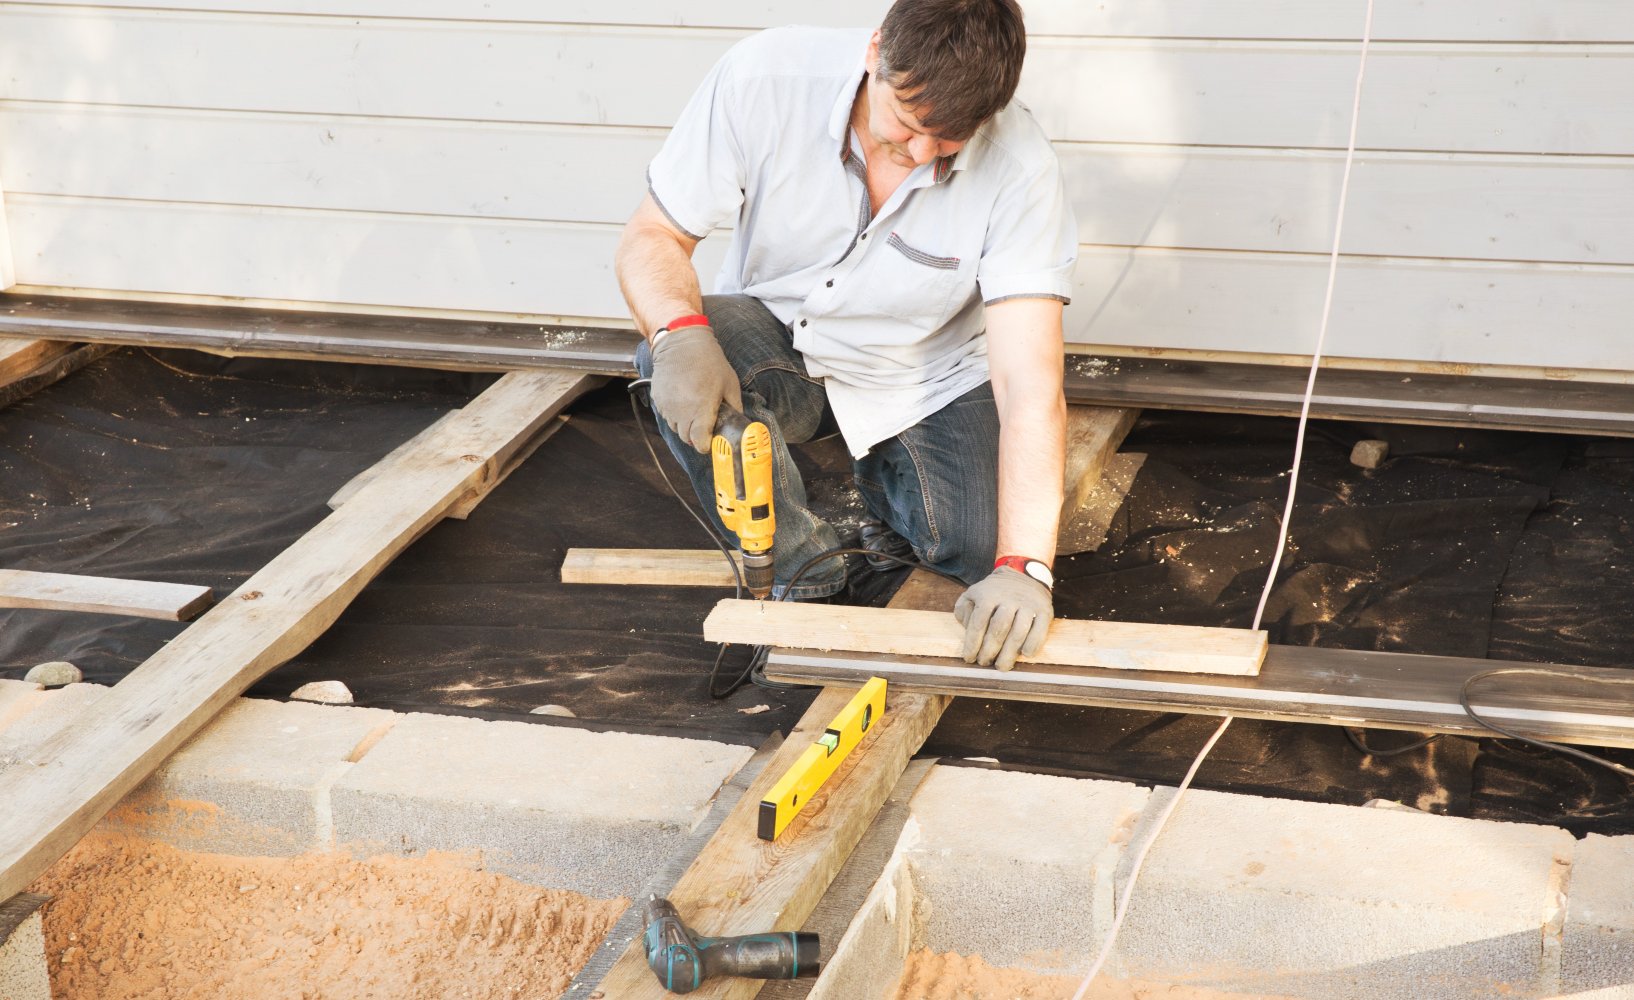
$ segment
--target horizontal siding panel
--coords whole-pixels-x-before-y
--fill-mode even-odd
[[[99,8],[147,8],[521,22],[601,23],[759,29],[793,23],[832,26],[872,26],[880,21],[889,4],[880,0],[840,0],[818,5],[805,0],[691,0],[621,0],[617,3],[559,0],[546,5],[533,0],[201,0],[190,3],[146,0],[103,0]],[[1119,0],[1091,3],[1080,0],[1028,0],[1024,8],[1031,33],[1139,37],[1270,39],[1348,39],[1360,36],[1364,4],[1358,0],[1256,0],[1250,3],[1228,3],[1221,0]],[[1380,40],[1459,41],[1634,42],[1634,5],[1619,0],[1377,0],[1373,35]],[[62,0],[34,0],[41,5],[69,8],[83,5]]]
[[[467,23],[204,15],[116,11],[67,12],[0,6],[0,98],[240,110],[668,127],[703,72],[743,33],[728,30],[494,25]],[[1356,63],[1356,47],[1314,42],[1259,43],[1042,38],[1032,45],[1021,93],[1056,140],[1336,148],[1344,145]],[[1360,137],[1363,148],[1534,153],[1634,154],[1634,46],[1378,45],[1371,56]]]
[[[92,289],[225,296],[345,304],[612,318],[627,318],[611,267],[619,234],[617,227],[342,213],[17,196],[8,205],[20,284]],[[712,287],[726,243],[714,239],[697,251],[705,287]]]
[[[19,282],[34,285],[606,318],[625,316],[610,267],[617,227],[445,220],[13,196],[9,209]],[[1346,258],[1342,263],[1328,351],[1335,356],[1421,361],[1628,370],[1627,321],[1634,268]],[[1327,266],[1321,255],[1218,253],[1085,247],[1082,252],[1066,329],[1073,343],[1308,354],[1314,343]],[[699,248],[705,288],[711,287],[725,241],[715,239]]]
[[[0,174],[15,191],[39,194],[584,222],[623,222],[646,194],[645,168],[663,141],[663,133],[608,128],[127,109],[0,104]]]
[[[1357,47],[1310,43],[1260,44],[1233,42],[1127,42],[1048,39],[1031,46],[1021,92],[1050,136],[1059,140],[1343,149],[1347,138],[1358,58]],[[1419,46],[1375,45],[1369,57],[1358,136],[1359,148],[1523,153],[1630,154],[1634,145],[1634,48],[1623,46]]]
[[[1326,353],[1337,357],[1618,370],[1634,370],[1628,335],[1628,307],[1634,296],[1634,267],[1550,265],[1344,258],[1341,262]],[[1315,346],[1328,266],[1323,256],[1217,253],[1084,247],[1082,251],[1066,326],[1071,343],[1309,355]]]
[[[642,196],[646,166],[662,142],[662,134],[605,128],[285,116],[0,104],[0,176],[17,193],[576,222],[622,223]],[[1374,153],[1357,161],[1344,241],[1347,252],[1363,255],[1634,264],[1634,158],[1489,157],[1472,154]],[[1329,248],[1343,158],[1340,153],[1069,143],[1059,147],[1084,242],[1106,245],[1321,253]]]

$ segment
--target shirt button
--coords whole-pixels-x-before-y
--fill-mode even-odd
[[[808,325],[808,320],[802,319],[799,325],[804,328]]]
[[[863,233],[860,237],[861,240],[865,240],[869,237],[867,233]]]
[[[832,288],[835,282],[831,279],[825,283],[825,287]]]

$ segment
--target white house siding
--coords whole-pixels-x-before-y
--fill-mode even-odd
[[[627,323],[610,266],[620,224],[644,193],[644,166],[703,72],[747,32],[779,23],[871,24],[885,9],[882,2],[676,0],[210,0],[208,10],[113,3],[0,3],[0,187],[20,286],[246,298],[303,304],[474,311]],[[1378,0],[1329,351],[1335,355],[1397,361],[1630,370],[1634,271],[1634,2],[1614,0]],[[1078,345],[1302,355],[1314,344],[1355,73],[1363,0],[1037,0],[1027,5],[1032,41],[1022,95],[1058,144],[1080,220],[1082,248],[1067,336]],[[724,247],[719,236],[698,251],[707,287]]]

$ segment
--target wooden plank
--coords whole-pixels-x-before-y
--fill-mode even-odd
[[[569,548],[561,566],[561,582],[580,584],[732,587],[738,582],[719,550],[687,549]],[[734,561],[741,565],[741,554],[733,552]]]
[[[802,0],[765,0],[749,5],[736,0],[626,0],[614,6],[590,0],[559,0],[544,7],[535,0],[488,0],[475,7],[462,0],[402,0],[389,4],[374,0],[210,0],[212,10],[252,13],[399,17],[532,23],[612,24],[759,29],[794,23],[841,27],[877,25],[888,5],[884,0],[843,0],[814,6]],[[1251,4],[1223,4],[1216,0],[1149,0],[1088,4],[1078,0],[1032,0],[1026,5],[1027,25],[1032,34],[1074,34],[1098,36],[1268,39],[1354,39],[1360,35],[1359,13],[1349,5],[1298,0],[1258,0]],[[1374,29],[1378,40],[1547,41],[1634,42],[1634,10],[1615,0],[1555,0],[1543,5],[1532,0],[1378,0]],[[151,8],[153,0],[100,0],[99,7]],[[83,0],[34,0],[37,6],[81,6]]]
[[[665,135],[662,129],[350,118],[26,103],[0,106],[0,172],[14,193],[447,216],[451,226],[458,217],[621,224]],[[1355,163],[1344,247],[1354,254],[1595,263],[1634,263],[1634,191],[1627,157],[1570,157],[1378,151]],[[1083,243],[1313,253],[1328,251],[1343,154],[1329,151],[1063,142],[1057,145]],[[401,170],[403,162],[435,163],[435,169]]]
[[[24,345],[23,355],[34,354],[41,359],[35,367],[25,369],[15,365],[0,378],[0,407],[7,406],[57,381],[114,350],[113,346],[94,344],[80,344],[36,341],[18,341],[7,339],[6,344],[20,343]],[[50,345],[41,352],[31,346],[43,343]]]
[[[174,621],[188,621],[202,613],[214,601],[211,587],[9,569],[0,569],[0,607],[47,609],[151,618]]]
[[[449,508],[446,517],[464,521],[489,492],[496,488],[566,422],[566,416],[559,416],[544,425],[520,451],[503,463],[494,479],[479,489],[474,489]],[[384,459],[357,474],[332,495],[326,505],[332,510],[337,510],[385,470],[389,469],[394,458],[422,447],[424,440],[437,434],[444,423],[457,418],[458,410],[444,415],[398,447]]]
[[[1140,411],[1133,408],[1113,408],[1073,405],[1068,407],[1066,431],[1066,453],[1063,502],[1059,518],[1059,525],[1068,525],[1101,481],[1108,460],[1134,425]]]
[[[706,71],[745,31],[738,29],[519,24],[324,17],[256,17],[167,11],[19,6],[0,6],[0,100],[82,101],[90,38],[94,38],[97,103],[221,110],[669,127]],[[1020,94],[1057,140],[1343,148],[1357,57],[1355,42],[1082,38],[1056,34],[1032,39]],[[1634,90],[1634,66],[1626,46],[1607,44],[1380,43],[1370,57],[1360,140],[1364,148],[1621,155],[1634,150],[1634,105],[1620,97]]]
[[[500,456],[516,448],[595,380],[588,376],[557,373],[519,373],[506,376],[461,410],[461,417],[413,453],[396,456],[392,470],[376,479],[105,694],[90,717],[76,719],[38,747],[30,765],[0,772],[0,900],[24,889],[171,753],[258,678],[304,649],[405,546],[440,519],[449,506],[496,474]]]
[[[1472,675],[1496,668],[1523,666],[1545,671],[1541,676],[1495,678],[1480,683],[1472,694],[1478,712],[1500,724],[1536,738],[1573,743],[1634,748],[1634,710],[1623,695],[1591,678],[1627,679],[1628,670],[1323,648],[1271,646],[1258,677],[1139,676],[1117,671],[1028,665],[1006,673],[971,667],[956,660],[774,649],[766,670],[768,679],[787,683],[846,684],[881,675],[898,691],[1211,715],[1231,715],[1269,720],[1474,735],[1486,732],[1462,711],[1457,697]]]
[[[1062,522],[1058,536],[1057,557],[1097,550],[1105,541],[1116,516],[1127,498],[1136,477],[1146,458],[1144,454],[1118,453],[1109,459],[1100,481],[1070,519]]]
[[[49,340],[8,337],[0,339],[0,386],[11,384],[31,374],[43,365],[67,355],[76,346],[71,343]]]
[[[1431,425],[1634,436],[1634,384],[1554,379],[1513,379],[1484,375],[1476,379],[1465,375],[1324,368],[1319,374],[1311,404],[1313,416],[1332,419],[1395,421]],[[1065,390],[1068,400],[1089,403],[1287,416],[1299,413],[1307,381],[1307,370],[1279,365],[1237,364],[1232,362],[1079,356],[1067,360]]]
[[[686,921],[701,933],[713,936],[800,929],[870,823],[914,753],[919,749],[951,700],[946,697],[891,693],[878,731],[859,746],[775,843],[757,837],[759,800],[825,728],[854,692],[854,687],[834,687],[823,690],[713,838],[668,895]],[[657,1000],[669,996],[648,968],[639,936],[599,984],[599,993],[622,1000]],[[893,599],[891,606],[949,608],[959,589],[932,575],[915,571]],[[756,979],[716,979],[689,995],[704,1000],[752,1000],[764,983]]]
[[[964,632],[951,613],[727,599],[720,601],[703,624],[706,640],[792,648],[960,658]],[[1249,676],[1258,673],[1268,644],[1265,632],[1240,629],[1056,619],[1040,652],[1019,662],[1137,670]]]

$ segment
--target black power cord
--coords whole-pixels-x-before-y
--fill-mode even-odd
[[[1555,679],[1569,678],[1590,683],[1620,686],[1634,686],[1634,676],[1622,677],[1610,677],[1531,666],[1514,666],[1490,669],[1470,676],[1461,687],[1459,698],[1460,705],[1472,721],[1502,736],[1546,750],[1553,751],[1606,767],[1628,778],[1634,778],[1634,769],[1602,757],[1568,746],[1527,736],[1504,727],[1477,713],[1471,702],[1471,690],[1477,683],[1494,677],[1520,675],[1544,676]]]
[[[1439,739],[1441,734],[1434,734],[1401,746],[1382,749],[1376,748],[1367,743],[1363,735],[1365,730],[1355,727],[1341,727],[1347,739],[1357,751],[1366,756],[1388,758],[1408,753],[1425,747]]]

